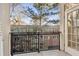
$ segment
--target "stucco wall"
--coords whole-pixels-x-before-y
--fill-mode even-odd
[[[9,10],[9,4],[0,4],[0,19],[1,27],[2,31],[1,29],[2,36],[3,48],[3,52],[2,50],[3,55],[10,55],[10,34],[9,36],[10,29],[9,16],[10,13],[9,12],[10,8]]]
[[[65,16],[64,11],[64,4],[62,2],[60,5],[60,33],[61,31],[60,36],[60,50],[63,50],[64,52],[65,46],[65,23],[64,25],[65,21],[64,14]]]

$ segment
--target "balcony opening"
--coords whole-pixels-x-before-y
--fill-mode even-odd
[[[11,53],[12,55],[16,54],[25,53],[34,52],[38,52],[42,51],[51,50],[60,49],[60,19],[59,15],[60,11],[59,4],[57,3],[49,3],[51,4],[47,3],[13,3],[12,5],[11,3],[10,12],[10,16],[11,32]]]

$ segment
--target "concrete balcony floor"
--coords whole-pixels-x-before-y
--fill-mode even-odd
[[[13,55],[16,56],[71,56],[71,55],[65,52],[57,50],[51,50],[47,51],[41,51],[40,53],[36,52],[29,53],[19,54]]]

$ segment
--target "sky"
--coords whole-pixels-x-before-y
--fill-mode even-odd
[[[27,24],[32,24],[31,21],[32,19],[28,17],[25,15],[19,13],[20,11],[25,10],[27,11],[29,6],[30,10],[31,8],[33,12],[34,11],[35,14],[38,15],[40,14],[36,8],[32,6],[34,5],[31,3],[22,3],[18,5],[17,5],[14,10],[15,10],[13,13],[13,10],[11,14],[15,16],[16,15],[20,16],[22,21],[23,21]],[[59,15],[55,14],[57,15],[46,16],[50,19],[47,20],[54,20],[52,19],[56,20],[60,19]],[[57,6],[56,8],[52,8],[49,12],[53,12],[54,13],[61,11],[60,10]],[[46,8],[44,11],[46,11],[47,12]]]

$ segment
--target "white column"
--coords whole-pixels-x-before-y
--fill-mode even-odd
[[[0,50],[1,54],[0,55],[7,55],[5,56],[10,55],[10,33],[9,35],[10,29],[10,28],[9,15],[10,17],[9,13],[10,15],[9,11],[10,13],[9,4],[5,4],[7,3],[3,4],[5,3],[1,4],[0,5],[0,25],[1,29],[0,27],[1,34],[1,38],[0,39],[1,39],[0,44],[1,42],[0,47],[1,45]]]
[[[61,31],[60,36],[60,50],[65,50],[65,13],[64,8],[64,4],[60,4],[60,33]]]
[[[0,56],[4,55],[3,54],[3,44],[2,35],[1,24],[0,22]]]

